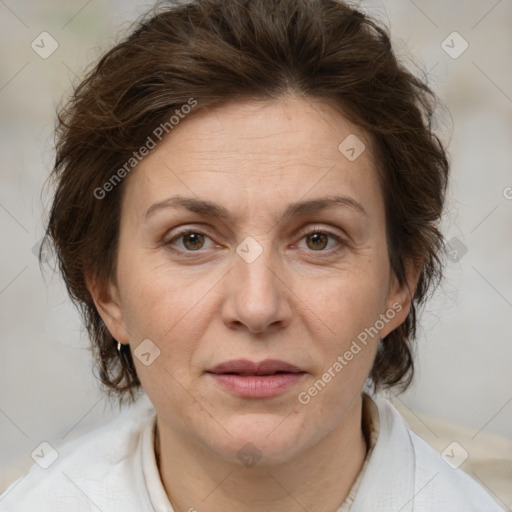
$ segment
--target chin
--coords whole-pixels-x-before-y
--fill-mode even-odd
[[[224,436],[221,443],[213,448],[217,453],[230,462],[239,464],[248,468],[266,468],[288,462],[314,442],[310,438],[308,443],[306,431],[299,425],[290,423],[290,417],[283,420],[282,416],[268,416],[261,418],[251,418],[252,415],[244,415],[242,421],[237,421],[236,426],[232,424],[227,429],[233,436]]]

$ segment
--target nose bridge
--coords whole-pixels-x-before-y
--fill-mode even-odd
[[[275,279],[276,279],[275,271],[270,270],[275,264],[276,258],[274,257],[272,243],[269,237],[260,237],[257,239],[252,236],[247,236],[238,246],[236,250],[237,254],[235,261],[235,268],[234,277],[241,286],[242,290],[244,287],[251,295],[255,294],[257,295],[273,293],[276,287]]]
[[[231,307],[229,308],[231,319],[244,324],[253,331],[262,331],[269,325],[279,321],[283,321],[285,312],[288,308],[283,307],[285,297],[276,266],[278,258],[274,257],[271,237],[259,237],[247,236],[236,249],[237,254],[234,263],[234,267],[230,277],[231,281],[230,289]]]

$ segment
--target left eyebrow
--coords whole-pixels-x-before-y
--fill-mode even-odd
[[[289,204],[279,218],[278,222],[284,222],[292,218],[314,214],[331,207],[336,206],[348,208],[356,212],[365,217],[368,217],[367,212],[359,202],[348,196],[338,196],[338,195],[297,202]],[[218,204],[208,200],[191,197],[175,196],[152,205],[148,208],[145,214],[146,219],[156,211],[165,208],[170,208],[185,209],[197,214],[227,221],[231,221],[234,217],[226,208]]]

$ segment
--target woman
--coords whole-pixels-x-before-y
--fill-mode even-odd
[[[22,511],[293,511],[497,511],[501,509],[471,477],[453,469],[409,429],[381,390],[407,388],[413,376],[412,342],[416,331],[416,311],[441,276],[442,236],[437,227],[442,214],[448,174],[447,154],[431,129],[434,96],[426,85],[396,62],[386,30],[357,10],[336,0],[238,1],[198,0],[152,13],[123,41],[101,58],[61,113],[54,175],[57,185],[46,236],[55,246],[68,291],[83,313],[105,389],[121,401],[139,401],[106,426],[56,450],[49,445],[40,454],[42,461],[4,493],[1,510]]]

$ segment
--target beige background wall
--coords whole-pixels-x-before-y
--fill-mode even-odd
[[[416,384],[400,398],[407,407],[479,430],[512,437],[512,149],[512,1],[422,1],[399,0],[380,2],[361,2],[364,8],[389,20],[397,54],[412,58],[422,68],[428,70],[432,84],[448,107],[452,118],[442,132],[450,143],[453,176],[445,232],[448,239],[459,246],[461,258],[448,264],[446,281],[424,314],[418,347],[418,367]],[[2,232],[0,278],[0,469],[11,463],[22,469],[32,462],[30,452],[43,440],[69,438],[99,423],[114,413],[99,393],[92,375],[86,335],[58,277],[43,279],[33,249],[41,237],[45,205],[40,192],[52,163],[52,134],[55,106],[90,61],[114,41],[114,35],[152,3],[130,0],[120,1],[4,0],[0,2],[0,38],[2,47],[0,73],[0,227]],[[31,42],[43,31],[47,31],[59,46],[46,60],[31,49]],[[47,52],[52,40],[45,39]]]

